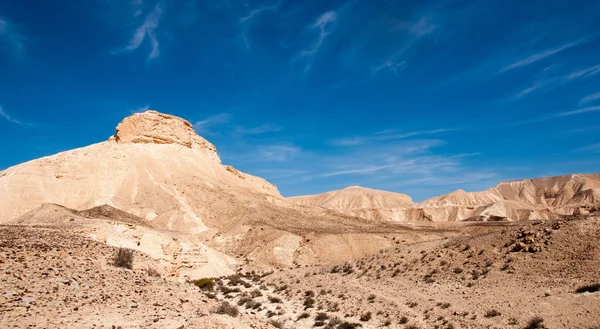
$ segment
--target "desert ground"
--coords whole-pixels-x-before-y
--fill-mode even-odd
[[[416,203],[408,195],[354,186],[317,195],[283,198],[275,185],[222,163],[213,144],[196,134],[189,121],[150,110],[124,119],[107,141],[17,165],[0,172],[0,328],[470,328],[600,328],[600,174],[576,174],[500,183],[487,191],[475,192],[458,191]]]

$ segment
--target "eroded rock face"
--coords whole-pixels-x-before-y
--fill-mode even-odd
[[[143,113],[135,114],[126,118],[117,126],[116,133],[112,138],[119,143],[161,144],[178,144],[189,148],[198,149],[205,149],[215,153],[217,152],[215,146],[197,134],[194,130],[191,123],[181,118],[175,116],[164,114],[151,110]]]

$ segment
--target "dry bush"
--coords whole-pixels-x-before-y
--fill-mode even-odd
[[[399,321],[400,324],[407,324],[408,322],[408,318],[406,316],[402,316]]]
[[[360,318],[360,321],[365,322],[367,322],[371,320],[372,318],[372,314],[371,312],[367,312],[367,313],[362,314]]]
[[[533,318],[532,318],[523,329],[543,329],[547,327],[543,324],[544,320],[540,317],[538,316]]]
[[[148,266],[147,271],[148,276],[153,277],[161,277],[160,273],[154,268],[149,267]]]
[[[582,286],[576,289],[576,293],[583,293],[587,292],[592,293],[600,291],[600,285],[598,282],[597,284],[593,284],[587,285]]]
[[[132,269],[133,267],[133,263],[134,257],[133,250],[125,248],[119,248],[119,249],[116,256],[114,260],[114,266],[123,268]]]
[[[305,312],[301,314],[300,314],[297,319],[296,321],[298,321],[302,319],[310,318],[310,314],[306,312]]]
[[[485,314],[484,317],[489,318],[499,316],[502,314],[500,312],[494,309],[490,309],[492,310],[488,310]]]
[[[270,323],[273,327],[281,329],[284,328],[284,323],[280,321],[275,320],[271,320],[270,322],[269,320],[269,325]]]
[[[237,317],[239,314],[237,307],[232,305],[225,301],[224,300],[214,313],[228,315],[232,317]]]

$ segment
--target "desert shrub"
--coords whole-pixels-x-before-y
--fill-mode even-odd
[[[250,292],[251,297],[255,298],[263,296],[262,292],[260,290],[256,289]]]
[[[200,279],[192,281],[193,284],[202,290],[211,290],[214,288],[215,284],[215,283],[214,279],[210,278],[203,278],[201,279]]]
[[[343,322],[337,326],[337,329],[353,329],[358,328],[363,326],[360,324],[345,322]]]
[[[304,302],[303,304],[305,308],[306,309],[313,308],[315,303],[315,300],[311,297],[307,297]]]
[[[237,307],[232,305],[225,301],[221,303],[221,304],[217,309],[215,313],[220,314],[228,315],[232,317],[237,317],[239,313]]]
[[[523,329],[542,329],[547,327],[543,324],[544,321],[542,317],[537,316],[533,318],[532,318]]]
[[[455,274],[459,274],[463,272],[463,269],[459,267],[455,267],[457,268],[453,268],[455,269],[453,270]]]
[[[269,318],[270,318],[278,314],[276,314],[276,313],[271,310],[269,310],[266,315],[268,319]]]
[[[237,304],[239,305],[237,306],[241,306],[252,300],[252,299],[248,297],[244,297],[239,299]]]
[[[232,286],[236,286],[240,284],[243,284],[244,282],[239,274],[235,274],[227,277],[227,278],[229,281],[229,285]]]
[[[268,299],[271,303],[282,303],[282,302],[281,298],[274,296],[269,296]]]
[[[496,317],[496,316],[500,316],[501,314],[500,312],[494,309],[491,309],[486,312],[484,316],[487,318]]]
[[[330,318],[329,317],[327,314],[328,313],[321,312],[320,313],[319,312],[315,318],[316,321],[324,321]]]
[[[406,325],[405,329],[420,329],[417,325],[413,324],[411,324],[407,326]]]
[[[252,286],[252,284],[248,282],[243,282],[243,286],[246,288],[251,288]]]
[[[372,303],[376,299],[376,295],[372,294],[368,296],[368,301]]]
[[[285,285],[281,286],[274,290],[275,292],[279,292],[284,291],[289,289],[288,285]]]
[[[600,283],[596,283],[598,284],[593,284],[581,286],[576,289],[576,293],[583,293],[587,292],[592,293],[600,291]]]
[[[372,313],[371,312],[367,312],[367,313],[362,314],[360,318],[360,321],[365,322],[366,322],[370,321],[372,317]]]
[[[419,303],[413,302],[407,302],[406,304],[409,308],[413,308],[419,305],[417,304]]]
[[[479,271],[475,270],[474,269],[471,273],[472,277],[473,280],[477,280],[480,276],[481,275]]]
[[[236,287],[237,288],[230,288],[225,286],[221,286],[220,289],[221,292],[225,295],[227,295],[231,293],[237,293],[241,292],[241,289]]]
[[[452,304],[445,302],[447,303],[443,303],[439,305],[441,309],[446,309],[450,307],[451,305]]]
[[[160,273],[154,268],[148,266],[147,271],[148,276],[153,277],[161,277]]]
[[[132,269],[134,257],[133,250],[125,248],[119,248],[114,260],[114,266],[123,268]]]
[[[330,273],[338,273],[340,272],[340,268],[338,266],[334,266],[331,270]]]
[[[407,324],[408,322],[408,318],[406,316],[402,316],[399,321],[400,324]]]
[[[216,299],[217,295],[214,293],[205,293],[206,296],[211,299]]]
[[[297,321],[303,319],[310,318],[310,314],[306,312],[305,312],[301,314],[300,314],[297,319]]]
[[[510,267],[508,263],[505,263],[500,269],[501,271],[505,271],[506,270],[510,268],[508,267]]]
[[[307,291],[305,293],[306,298],[307,297],[315,297],[315,293],[311,290]]]
[[[270,322],[269,320],[269,325],[270,323],[273,327],[281,329],[284,328],[284,323],[280,321],[275,320],[271,320]]]

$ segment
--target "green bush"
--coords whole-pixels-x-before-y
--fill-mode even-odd
[[[214,288],[215,284],[215,283],[214,279],[210,278],[203,278],[201,279],[200,279],[192,281],[193,284],[202,290],[211,290]]]

